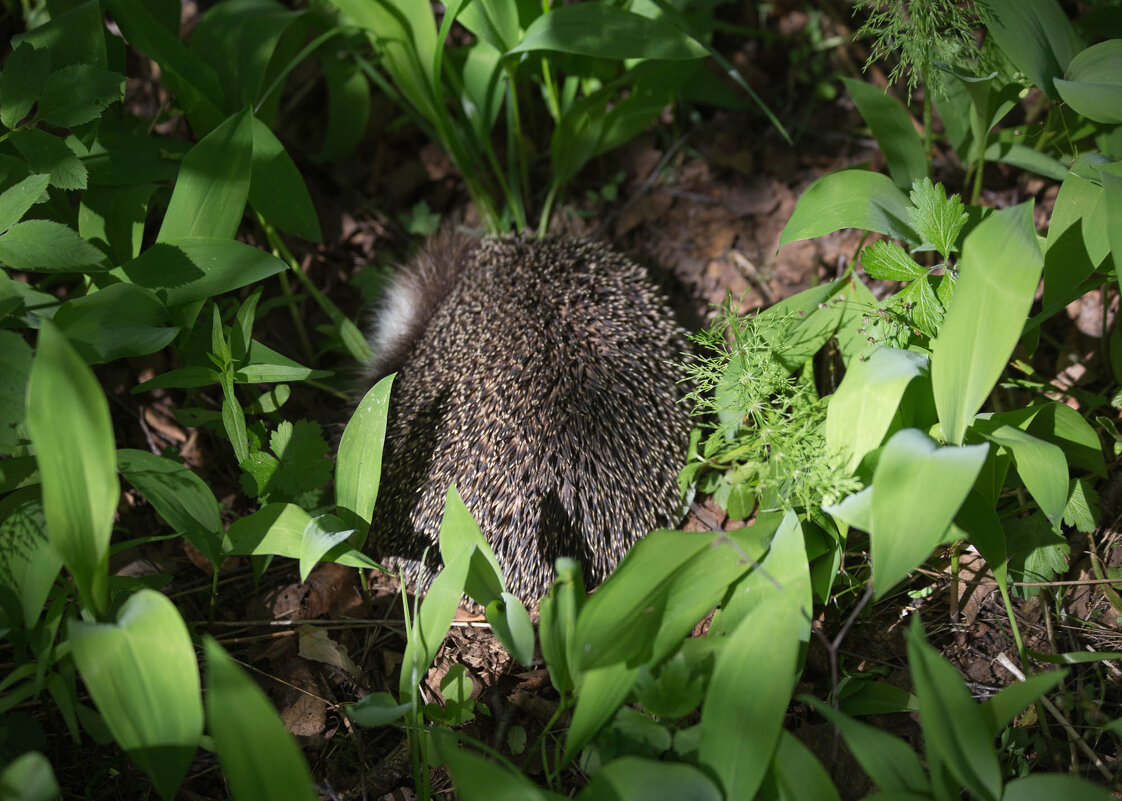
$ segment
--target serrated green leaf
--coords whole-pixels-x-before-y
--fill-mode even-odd
[[[208,298],[262,280],[287,268],[284,262],[269,253],[234,240],[209,237],[195,237],[155,244],[147,249],[138,257],[120,267],[130,281],[153,291],[169,308]]]
[[[28,487],[9,494],[0,500],[0,572],[0,586],[7,588],[18,599],[24,625],[30,630],[42,613],[52,586],[62,567],[62,560],[50,543],[38,487]]]
[[[1026,517],[1007,520],[1005,524],[1009,554],[1009,573],[1014,580],[1026,582],[1050,582],[1067,570],[1070,547],[1064,537],[1054,531],[1046,517],[1040,511]],[[1019,591],[1026,597],[1036,596],[1040,591],[1040,587],[1020,587]]]
[[[64,128],[72,128],[99,118],[106,108],[113,103],[123,99],[125,76],[87,64],[72,64],[58,70],[50,75],[41,93],[37,114],[38,119],[48,124]]]
[[[945,318],[945,310],[931,285],[931,279],[925,276],[913,282],[895,296],[894,303],[902,305],[911,321],[929,338],[935,338]]]
[[[52,220],[22,220],[0,236],[0,262],[15,269],[33,272],[72,272],[84,268],[85,272],[103,271],[105,267],[99,264],[105,257],[101,251],[81,238],[73,229]]]
[[[27,383],[32,363],[32,349],[19,334],[11,331],[0,331],[0,454],[10,454],[20,439],[18,427],[25,421],[26,407],[25,403]]]
[[[23,42],[13,49],[4,64],[4,69],[0,76],[0,121],[6,128],[13,129],[25,118],[37,99],[50,74],[50,53],[45,49],[38,49],[28,42]]]
[[[922,238],[924,243],[933,245],[944,258],[948,259],[955,246],[958,235],[968,218],[960,197],[956,193],[947,199],[942,183],[932,184],[931,179],[926,177],[913,183],[910,195],[912,207],[907,211],[913,227]]]
[[[294,500],[301,492],[317,489],[325,484],[330,478],[332,465],[327,456],[329,447],[323,436],[322,427],[317,423],[299,419],[295,424],[283,421],[271,437],[270,446],[280,463],[270,478],[267,491],[272,500]]]
[[[58,137],[36,128],[26,129],[11,132],[9,139],[26,161],[33,173],[50,174],[50,185],[66,190],[86,189],[88,174],[87,169],[67,144]]]
[[[1071,526],[1084,533],[1090,533],[1095,530],[1098,524],[1099,510],[1099,497],[1097,492],[1082,479],[1073,479],[1070,485],[1069,494],[1063,517],[1063,521],[1065,525]]]
[[[881,280],[910,281],[927,275],[927,269],[915,262],[898,243],[883,240],[874,243],[862,250],[859,259],[870,277]]]
[[[0,233],[4,232],[20,220],[29,209],[43,197],[50,180],[50,176],[45,174],[32,174],[9,188],[0,195]]]

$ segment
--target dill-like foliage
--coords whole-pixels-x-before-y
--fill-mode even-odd
[[[858,0],[855,8],[869,9],[871,15],[856,34],[873,39],[870,55],[865,67],[894,54],[898,60],[888,76],[891,84],[905,76],[909,94],[919,85],[927,87],[938,86],[932,79],[936,63],[954,63],[965,48],[973,49],[973,30],[980,25],[980,18],[972,0]]]
[[[740,318],[731,302],[725,306],[709,328],[693,337],[699,353],[687,368],[694,390],[689,397],[703,433],[696,461],[686,468],[689,477],[709,477],[707,489],[727,508],[729,498],[756,496],[762,510],[793,508],[809,509],[838,502],[841,498],[861,488],[861,483],[845,471],[827,452],[825,434],[827,400],[818,396],[809,367],[792,374],[782,366],[781,348],[798,316],[753,315]]]

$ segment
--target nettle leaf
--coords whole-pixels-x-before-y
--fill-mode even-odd
[[[1064,537],[1054,531],[1051,524],[1043,514],[1038,512],[1026,517],[1006,521],[1004,526],[1010,554],[1009,571],[1012,578],[1017,581],[1034,582],[1050,581],[1067,570],[1070,547]],[[1018,589],[1026,598],[1039,594],[1039,587],[1023,587]]]
[[[34,219],[14,224],[0,239],[0,262],[16,269],[34,272],[66,272],[86,268],[85,272],[100,271],[106,268],[97,265],[105,258],[100,250],[83,239],[71,228],[53,221]]]
[[[1098,523],[1099,497],[1097,492],[1082,479],[1073,479],[1070,484],[1069,497],[1063,515],[1063,524],[1077,528],[1080,532],[1088,533],[1094,531]]]
[[[912,283],[895,296],[895,301],[903,306],[907,311],[914,325],[921,330],[923,334],[932,338],[936,336],[945,316],[945,310],[928,278],[925,277]]]
[[[21,129],[10,134],[10,140],[26,161],[34,173],[45,173],[50,175],[50,184],[60,189],[69,190],[86,189],[88,174],[87,168],[61,138],[38,129]]]
[[[0,76],[0,121],[6,128],[13,129],[26,116],[39,96],[50,72],[50,53],[45,49],[38,49],[28,42],[23,42],[11,52],[5,63],[3,72]]]
[[[50,74],[39,101],[38,118],[44,122],[64,128],[72,128],[100,117],[107,107],[123,98],[125,77],[122,75],[87,64],[72,64]]]
[[[929,177],[915,182],[909,195],[913,208],[908,208],[908,216],[913,226],[923,239],[925,244],[933,245],[946,260],[955,248],[955,243],[960,232],[968,217],[964,210],[964,205],[957,193],[947,198],[942,184],[932,184]]]
[[[869,276],[880,280],[911,281],[927,274],[927,269],[915,262],[899,244],[889,241],[878,241],[862,250],[860,260]]]
[[[270,438],[270,447],[280,463],[269,479],[268,490],[270,496],[282,496],[290,499],[307,490],[314,490],[325,484],[330,477],[332,464],[327,457],[329,447],[324,438],[320,424],[301,419],[294,424],[287,421],[282,422]]]

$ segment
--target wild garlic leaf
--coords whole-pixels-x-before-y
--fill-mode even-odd
[[[860,259],[870,277],[883,280],[910,281],[926,275],[927,269],[916,263],[898,243],[886,241],[879,241],[867,247],[861,252]]]
[[[929,177],[914,182],[909,196],[913,207],[907,211],[913,228],[923,239],[925,244],[932,245],[946,260],[954,249],[958,234],[968,218],[959,195],[954,194],[948,199],[942,184],[932,184]]]
[[[945,309],[939,300],[928,277],[913,282],[896,296],[896,300],[903,306],[914,325],[925,335],[932,338],[936,336],[944,318]]]

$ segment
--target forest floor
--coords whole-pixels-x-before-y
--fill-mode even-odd
[[[843,14],[808,14],[791,3],[776,3],[760,22],[761,37],[718,42],[792,133],[788,144],[757,110],[704,112],[698,122],[669,122],[602,157],[579,177],[554,217],[553,231],[601,238],[650,268],[691,330],[702,329],[730,293],[748,313],[841,274],[859,249],[862,233],[850,230],[777,248],[780,233],[804,188],[823,174],[856,165],[884,168],[877,148],[837,78],[860,76],[866,53],[851,41],[851,21]],[[171,575],[167,590],[197,631],[212,633],[259,677],[306,751],[315,776],[341,798],[412,798],[410,767],[400,730],[353,728],[340,707],[368,692],[395,689],[404,642],[401,595],[391,580],[371,579],[371,593],[363,593],[355,571],[324,564],[300,584],[294,562],[278,560],[256,584],[247,562],[225,565],[215,606],[210,608],[207,560],[178,538],[120,554],[112,565],[120,576]],[[456,172],[442,153],[412,130],[394,123],[399,113],[376,96],[370,129],[359,150],[341,162],[318,166],[298,154],[313,152],[322,128],[315,89],[292,100],[277,132],[295,155],[315,199],[325,239],[321,245],[289,242],[308,276],[343,309],[357,317],[390,267],[407,259],[420,240],[405,229],[419,202],[446,224],[477,225]],[[993,578],[967,554],[961,560],[959,580],[952,580],[948,559],[934,561],[896,594],[862,610],[843,642],[827,647],[854,611],[861,592],[820,611],[800,690],[824,697],[833,683],[832,661],[847,673],[878,673],[889,683],[908,690],[903,619],[909,610],[919,610],[931,639],[965,676],[976,697],[985,698],[1013,679],[997,657],[1015,651]],[[130,396],[131,386],[171,367],[160,356],[114,364],[98,374],[114,403],[119,446],[161,450],[173,446],[211,486],[233,516],[250,512],[230,455],[204,430],[180,426],[171,411],[182,398],[173,391]],[[473,736],[504,750],[511,725],[523,725],[533,738],[556,708],[556,695],[544,669],[529,670],[512,662],[478,621],[462,616],[424,683],[435,701],[441,675],[453,664],[465,664],[490,712],[469,724]],[[1122,650],[1120,615],[1100,585],[1057,587],[1016,605],[1021,626],[1035,651]],[[1084,381],[1078,357],[1096,351],[1105,315],[1090,299],[1048,331],[1053,380]],[[871,790],[837,747],[832,728],[799,703],[789,712],[789,725],[832,771],[844,798],[858,798]],[[255,334],[272,348],[318,368],[353,371],[338,353],[304,353],[292,334],[291,319],[279,309],[263,317]],[[1040,179],[1010,177],[992,167],[983,204],[1002,208],[1033,196],[1043,224],[1057,188]],[[285,416],[317,421],[337,436],[354,403],[311,388],[295,388]],[[1093,578],[1090,550],[1111,567],[1122,566],[1116,531],[1108,525],[1094,539],[1073,535],[1069,580]],[[159,533],[161,523],[135,492],[125,489],[129,530]],[[741,526],[704,500],[684,525],[692,530]],[[130,80],[127,99],[143,115],[162,102],[155,81]],[[209,798],[217,788],[203,756],[184,786],[184,798]],[[919,745],[919,731],[913,713],[874,715],[873,721]],[[961,189],[959,165],[936,160],[936,170],[952,192]],[[296,305],[310,333],[322,319],[310,298]],[[1092,697],[1075,676],[1067,690],[1074,705]],[[859,543],[846,561],[868,563]],[[1050,769],[1065,769],[1072,757],[1063,753]],[[864,77],[883,86],[883,75],[874,69]],[[1122,712],[1117,707],[1097,711],[1110,720]],[[1119,670],[1108,662],[1103,669],[1117,682]],[[1118,764],[1118,754],[1103,753],[1104,762]]]

